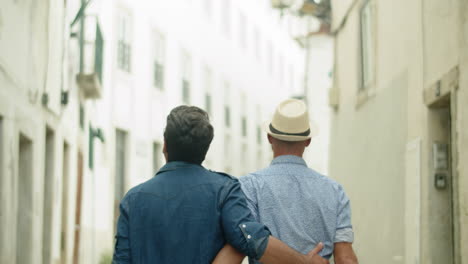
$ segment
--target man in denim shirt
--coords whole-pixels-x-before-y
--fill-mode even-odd
[[[320,264],[329,262],[316,254],[323,248],[321,244],[305,256],[293,250],[280,241],[272,237],[270,231],[262,224],[256,222],[250,212],[238,181],[227,175],[209,171],[201,166],[213,137],[213,129],[205,112],[197,107],[179,106],[171,111],[168,117],[164,137],[164,153],[167,163],[152,179],[131,189],[121,201],[113,263],[211,263],[221,248],[228,243],[243,254],[265,263],[311,263]]]
[[[354,236],[351,221],[351,212],[349,200],[340,184],[333,180],[309,168],[302,157],[305,149],[310,144],[312,135],[316,134],[316,129],[309,121],[306,105],[302,101],[291,99],[283,102],[279,105],[273,118],[265,127],[274,154],[274,158],[269,167],[240,178],[241,186],[246,196],[248,205],[256,220],[264,224],[271,230],[272,234],[299,252],[307,252],[315,245],[322,241],[325,246],[319,254],[328,260],[333,255],[336,264],[357,264],[357,260],[352,247]],[[244,258],[240,253],[237,257],[235,251],[227,246],[222,252],[226,259]],[[258,263],[254,258],[250,258],[250,263]]]

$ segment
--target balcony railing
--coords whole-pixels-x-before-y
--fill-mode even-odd
[[[104,45],[104,39],[96,16],[85,16],[85,26],[83,31],[84,43],[82,48],[83,56],[83,70],[77,76],[77,82],[86,99],[97,99],[102,97],[102,81]]]

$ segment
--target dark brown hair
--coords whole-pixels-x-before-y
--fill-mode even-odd
[[[210,123],[208,114],[203,110],[194,106],[187,106],[183,105],[173,109],[167,117],[167,122],[164,134],[165,143],[168,157],[168,161],[182,161],[191,163],[200,164],[204,161],[207,152],[214,136],[214,131],[212,126]]]

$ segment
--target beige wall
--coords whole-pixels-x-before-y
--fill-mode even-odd
[[[460,226],[459,233],[461,259],[461,263],[465,264],[468,263],[468,161],[468,131],[468,58],[468,32],[468,3],[465,1],[460,1],[458,8],[459,20],[458,28],[460,36],[458,42],[459,40],[460,58],[459,56],[460,72],[460,87],[457,95],[458,99],[456,104],[457,110],[457,134],[456,138],[458,147],[458,201],[459,203],[457,207],[459,215],[458,225]]]
[[[376,77],[374,89],[375,93],[358,105],[357,95],[359,80],[359,11],[363,1],[358,1],[351,12],[344,27],[335,35],[335,86],[339,91],[339,105],[332,116],[330,161],[329,166],[330,176],[342,183],[351,199],[356,237],[355,248],[362,263],[413,263],[414,258],[419,259],[419,263],[447,263],[452,262],[444,257],[448,250],[445,241],[448,230],[443,221],[447,221],[447,202],[451,194],[435,190],[432,165],[432,142],[442,136],[435,130],[441,126],[439,111],[431,109],[424,103],[423,93],[457,65],[460,72],[460,85],[452,103],[457,109],[451,118],[457,130],[455,139],[457,151],[454,157],[459,161],[454,180],[454,221],[458,263],[468,263],[467,248],[467,228],[468,202],[466,190],[468,186],[466,161],[468,153],[466,126],[468,113],[467,92],[467,53],[468,47],[467,34],[467,4],[457,0],[443,1],[409,1],[397,0],[393,1],[375,0],[375,69]],[[413,188],[419,187],[421,191],[420,200],[415,202],[409,184]],[[339,13],[350,4],[334,1],[335,6]],[[416,142],[421,142],[420,152],[408,149],[415,146]],[[413,238],[404,234],[419,234],[413,230],[420,229],[420,238]],[[342,15],[337,15],[333,24],[341,24]],[[413,219],[418,215],[415,210],[422,216],[420,221]]]

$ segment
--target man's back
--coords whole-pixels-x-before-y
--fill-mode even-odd
[[[256,219],[266,225],[274,235],[299,252],[306,252],[319,242],[323,242],[325,246],[320,255],[330,259],[333,252],[334,243],[341,242],[352,242],[353,234],[350,217],[349,201],[340,185],[334,181],[308,168],[302,158],[295,156],[288,155],[275,158],[270,166],[262,170],[240,178],[242,188],[247,197],[248,204]]]
[[[245,232],[256,238],[263,238],[269,234],[262,224],[252,223],[253,219],[245,203],[245,199],[238,182],[229,176],[211,172],[198,165],[181,162],[172,162],[165,165],[154,178],[130,190],[121,202],[116,249],[114,257],[114,263],[210,263],[227,241],[243,252],[251,252],[253,256],[264,253],[258,248],[267,244],[252,238],[253,244],[247,242]]]

